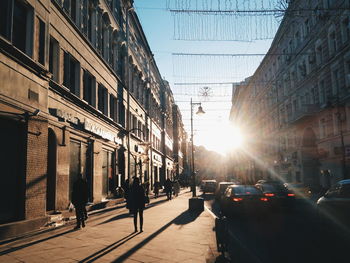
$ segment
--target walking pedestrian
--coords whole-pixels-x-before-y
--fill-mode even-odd
[[[85,227],[85,221],[87,218],[86,204],[88,199],[88,194],[87,183],[85,179],[84,181],[82,174],[79,174],[77,180],[73,183],[72,199],[71,201],[75,208],[76,214],[77,225],[76,225],[75,229],[80,229],[81,227]]]
[[[140,185],[140,180],[136,177],[133,181],[132,186],[130,187],[128,200],[128,207],[133,215],[134,227],[136,233],[138,231],[137,224],[137,216],[139,213],[139,220],[140,232],[143,232],[143,211],[145,207],[146,199],[144,188]]]
[[[172,199],[172,183],[170,179],[168,177],[164,184],[165,191],[167,196],[167,199],[170,200]]]
[[[180,185],[178,181],[176,179],[173,184],[174,194],[175,197],[177,197],[180,191]]]

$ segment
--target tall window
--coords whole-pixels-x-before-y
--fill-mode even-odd
[[[118,122],[118,101],[116,97],[111,94],[110,97],[110,118],[111,118],[116,122]]]
[[[329,49],[329,53],[332,54],[336,52],[337,50],[337,45],[335,29],[331,29],[329,32],[328,39]]]
[[[23,52],[32,57],[33,41],[33,8],[29,5],[20,0],[2,0],[0,3],[0,34],[11,42],[16,47]]]
[[[59,57],[60,59],[59,52],[59,44],[54,38],[50,37],[49,56],[49,70],[52,74],[52,80],[55,80],[53,81],[58,82],[59,80]]]
[[[98,110],[100,110],[103,114],[108,115],[108,94],[107,90],[103,85],[99,84],[98,89]]]
[[[347,17],[343,18],[341,22],[341,32],[342,40],[343,44],[346,44],[350,39],[350,20],[348,15]]]
[[[339,71],[338,69],[334,69],[333,71],[332,69],[332,91],[333,95],[338,95],[338,94],[340,90],[340,84],[339,75]]]
[[[316,64],[319,65],[323,62],[323,51],[322,44],[320,43],[318,43],[316,47]]]
[[[35,20],[35,59],[40,63],[43,65],[44,65],[45,61],[45,23],[37,16]]]
[[[80,65],[78,61],[70,54],[66,51],[64,54],[64,83],[63,81],[64,86],[68,88],[72,93],[78,96],[80,96]]]
[[[85,70],[84,72],[83,79],[83,99],[87,102],[92,106],[95,107],[96,105],[96,81],[95,77],[91,75],[88,71]]]

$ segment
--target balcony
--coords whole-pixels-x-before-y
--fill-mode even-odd
[[[320,106],[317,104],[303,104],[301,107],[292,114],[288,116],[288,123],[291,124],[292,124],[314,115],[320,111]]]

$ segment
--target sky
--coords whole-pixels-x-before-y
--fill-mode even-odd
[[[249,37],[255,34],[261,34],[257,38],[263,34],[270,34],[275,25],[269,24],[277,22],[274,20],[261,22],[243,18],[238,20],[234,17],[223,17],[217,16],[210,20],[205,16],[187,15],[183,18],[171,12],[166,8],[171,4],[190,2],[187,0],[134,0],[134,6],[161,74],[170,84],[175,100],[181,111],[184,125],[190,137],[191,97],[195,103],[200,103],[206,113],[200,116],[194,114],[193,120],[194,140],[194,145],[203,145],[208,149],[223,154],[229,150],[227,140],[233,135],[228,132],[228,119],[231,106],[232,88],[232,83],[242,81],[253,74],[263,57],[262,55],[254,56],[213,56],[207,54],[265,54],[271,45],[272,39],[252,41]],[[195,40],[206,38],[214,38],[209,41],[195,41]],[[198,0],[194,1],[206,3],[213,0]],[[198,110],[198,105],[194,104],[194,112]],[[175,40],[175,38],[188,38],[185,40]],[[233,3],[239,0],[225,0]],[[230,41],[222,41],[230,37]],[[220,39],[221,41],[213,41],[213,39]],[[248,1],[252,4],[256,1]],[[262,3],[262,0],[256,2]]]

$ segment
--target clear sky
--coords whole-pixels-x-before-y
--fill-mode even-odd
[[[235,57],[215,56],[179,56],[172,53],[231,54],[265,54],[270,46],[272,39],[255,41],[194,41],[174,40],[176,30],[180,29],[193,38],[201,38],[198,34],[207,32],[221,32],[221,37],[226,36],[226,31],[236,26],[234,38],[246,38],[245,31],[264,32],[271,29],[269,24],[260,27],[258,20],[251,24],[246,20],[240,20],[231,25],[232,18],[216,19],[220,22],[211,22],[209,26],[202,20],[207,18],[191,16],[191,21],[183,20],[174,25],[175,15],[166,9],[167,3],[179,0],[135,0],[134,5],[162,76],[170,83],[175,99],[181,110],[186,130],[190,133],[190,99],[196,102],[201,102],[206,114],[200,116],[194,115],[194,144],[203,145],[208,149],[223,153],[226,147],[224,139],[228,135],[223,133],[227,124],[231,105],[232,84],[208,84],[198,85],[198,83],[216,83],[239,82],[252,75],[263,57],[261,56],[245,57],[241,56]],[[203,91],[207,91],[209,87],[209,97],[202,96]],[[204,28],[198,28],[198,23],[203,24]],[[224,31],[219,27],[225,27]],[[256,1],[248,1],[253,3]]]

